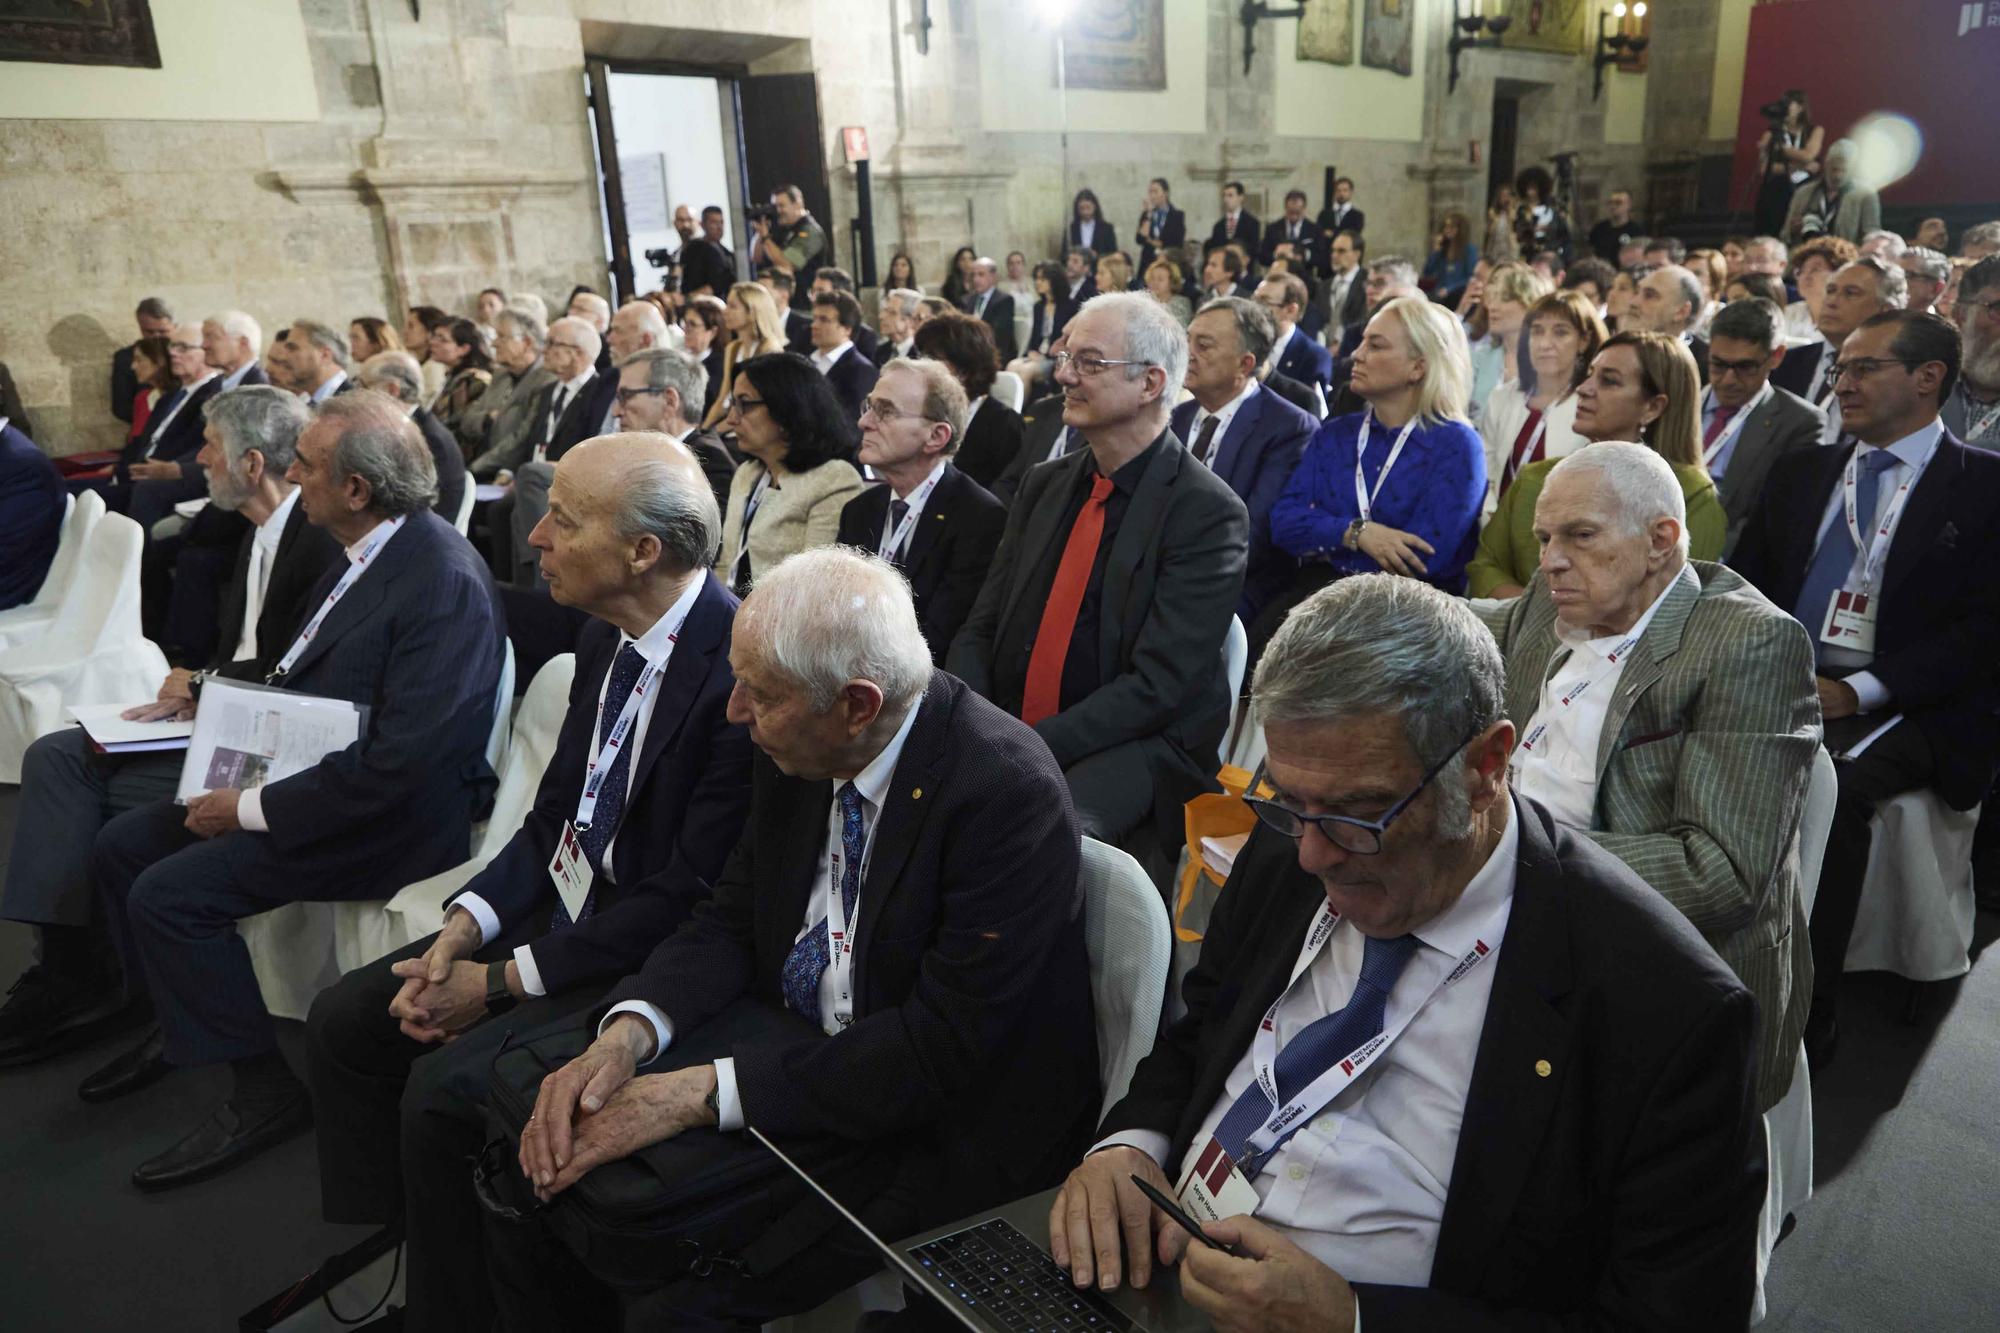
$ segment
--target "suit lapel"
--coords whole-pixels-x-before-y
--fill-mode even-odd
[[[656,759],[678,735],[693,705],[733,615],[722,588],[711,573],[703,573],[704,586],[691,610],[660,681],[641,749],[628,783],[628,802],[642,784]]]
[[[1900,582],[1907,578],[1943,529],[1946,510],[1963,473],[1963,457],[1957,440],[1947,431],[1941,438],[1936,453],[1911,494],[1904,513],[1898,521],[1883,576],[1882,597],[1890,597]]]
[[[1235,472],[1246,451],[1249,439],[1256,431],[1268,390],[1260,388],[1237,412],[1217,451],[1213,471],[1234,489],[1238,489]]]
[[[1000,625],[1008,625],[1021,610],[1025,591],[1039,569],[1052,566],[1060,559],[1059,540],[1066,540],[1067,532],[1062,525],[1068,498],[1078,483],[1079,476],[1091,467],[1091,456],[1087,449],[1075,449],[1064,455],[1051,470],[1052,474],[1031,510],[1021,533],[1020,551],[1014,557],[1015,578]],[[1041,608],[1032,608],[1038,618]]]
[[[1122,622],[1132,585],[1154,544],[1168,501],[1168,492],[1183,465],[1196,465],[1186,450],[1178,446],[1161,448],[1142,475],[1119,529],[1105,567],[1099,606],[1100,668],[1104,681],[1118,675],[1117,648],[1125,633]]]
[[[938,771],[945,758],[942,743],[948,734],[954,706],[944,676],[936,675],[926,690],[918,714],[893,771],[878,820],[859,899],[854,968],[858,994],[865,982],[870,944],[887,901],[893,897],[930,809],[937,803]]]
[[[374,612],[385,600],[388,585],[400,575],[402,565],[407,562],[412,539],[410,528],[423,517],[419,514],[410,516],[403,529],[394,534],[382,548],[372,568],[364,571],[334,605],[287,675],[294,680],[328,650],[331,645]],[[324,597],[324,593],[304,609],[300,630],[316,614]],[[344,576],[348,563],[343,556],[327,573],[333,581]],[[334,583],[328,582],[329,593]]]
[[[950,501],[957,496],[961,474],[948,462],[936,488],[930,496],[911,536],[904,560],[907,575],[915,585],[933,548],[942,537],[949,522],[947,515]]]
[[[1610,758],[1615,751],[1626,720],[1640,696],[1661,678],[1666,660],[1677,652],[1688,620],[1700,596],[1700,587],[1689,583],[1685,576],[1679,576],[1620,674],[1619,687],[1610,702],[1600,735],[1595,767],[1600,786]]]

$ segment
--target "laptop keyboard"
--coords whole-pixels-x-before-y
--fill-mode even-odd
[[[1041,1333],[1048,1330],[1131,1330],[1139,1327],[1095,1291],[1076,1289],[1069,1276],[1041,1248],[1008,1222],[996,1218],[910,1250],[909,1256],[963,1303],[964,1307],[993,1326],[1014,1333]]]

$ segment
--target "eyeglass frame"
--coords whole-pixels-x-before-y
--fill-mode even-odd
[[[615,391],[616,402],[622,408],[634,398],[649,395],[664,395],[668,390],[664,387],[654,387],[646,386],[630,388],[620,386]]]
[[[1953,321],[1962,327],[1970,316],[1970,312],[1982,312],[1990,318],[2000,318],[2000,298],[1989,300],[1969,300],[1961,298],[1953,303]]]
[[[1149,367],[1158,366],[1156,362],[1137,359],[1110,359],[1088,354],[1077,354],[1065,350],[1050,357],[1052,375],[1060,373],[1065,367],[1074,367],[1074,373],[1081,379],[1095,378],[1111,367],[1145,366]],[[1083,358],[1089,356],[1089,365]]]
[[[886,426],[907,418],[938,424],[942,423],[943,419],[930,416],[922,412],[910,412],[891,402],[885,404],[891,411],[885,415],[878,405],[878,399],[871,395],[863,399],[861,411],[857,420],[864,419],[872,414],[879,424]]]
[[[1851,374],[1858,379],[1867,379],[1890,365],[1900,366],[1907,372],[1912,372],[1924,364],[1930,364],[1929,360],[1917,360],[1893,357],[1861,357],[1846,361],[1837,360],[1828,368],[1827,385],[1837,384],[1843,377]]]
[[[1426,772],[1416,787],[1393,805],[1378,820],[1370,821],[1337,815],[1314,815],[1294,810],[1276,801],[1250,795],[1265,783],[1268,763],[1261,763],[1242,797],[1264,826],[1295,841],[1302,839],[1306,826],[1313,826],[1330,842],[1352,855],[1373,856],[1381,854],[1385,831],[1485,728],[1476,725],[1462,740]],[[1374,845],[1367,849],[1352,847],[1334,836],[1330,826],[1343,826],[1358,829],[1372,836]],[[1274,821],[1273,814],[1299,824],[1294,832]]]

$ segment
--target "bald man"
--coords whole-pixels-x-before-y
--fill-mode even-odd
[[[308,1019],[308,1077],[317,1113],[325,1215],[336,1222],[385,1224],[403,1217],[409,1239],[408,1314],[413,1328],[492,1327],[478,1209],[465,1164],[484,1140],[482,1109],[492,1060],[505,1037],[590,1008],[706,897],[747,815],[751,761],[748,734],[724,715],[735,682],[727,659],[736,599],[708,570],[721,523],[711,490],[695,456],[664,433],[629,433],[580,443],[555,465],[549,515],[530,535],[555,601],[593,616],[580,636],[569,707],[530,815],[499,855],[447,904],[441,932],[348,975],[319,996]],[[584,798],[585,774],[629,709],[629,729],[594,800]]]

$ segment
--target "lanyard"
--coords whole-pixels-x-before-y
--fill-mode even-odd
[[[941,474],[934,474],[919,487],[908,502],[904,517],[892,532],[888,532],[878,547],[878,555],[885,560],[893,559],[894,553],[903,550],[930,494],[939,482]],[[885,520],[885,532],[888,525]]]
[[[1968,442],[1980,439],[2000,416],[2000,401],[1987,405],[1975,416],[1973,401],[1965,391],[1964,382],[1962,378],[1957,389],[1965,405],[1965,418],[1964,439]]]
[[[1755,397],[1739,409],[1712,444],[1705,448],[1703,461],[1705,466],[1712,466],[1715,461],[1740,434],[1749,417],[1762,407],[1773,394],[1773,387],[1768,379]],[[1714,391],[1710,390],[1711,402]]]
[[[1935,443],[1914,468],[1906,467],[1906,475],[1869,539],[1864,542],[1857,516],[1857,483],[1859,447],[1851,454],[1843,473],[1843,499],[1845,520],[1857,551],[1863,555],[1861,583],[1857,591],[1864,593],[1870,592],[1880,575],[1891,545],[1893,537],[1916,480],[1936,450]]]
[[[1246,1178],[1253,1178],[1264,1161],[1311,1117],[1342,1094],[1408,1027],[1435,998],[1463,978],[1493,951],[1488,939],[1497,939],[1511,903],[1502,901],[1481,924],[1473,946],[1415,1007],[1391,1028],[1372,1036],[1313,1080],[1290,1101],[1280,1106],[1274,1068],[1278,1047],[1275,1026],[1280,1005],[1323,948],[1341,918],[1330,905],[1322,902],[1284,990],[1268,1009],[1258,1029],[1251,1053],[1257,1086],[1272,1105],[1272,1111],[1247,1140],[1245,1162],[1239,1162]]]
[[[771,474],[767,471],[760,475],[750,494],[746,499],[742,524],[739,536],[739,549],[734,565],[739,569],[748,552],[751,527]]]
[[[337,602],[349,591],[384,546],[405,523],[406,517],[400,516],[378,526],[367,538],[362,549],[327,596],[316,613],[300,632],[267,680],[274,680],[287,674],[308,646]]]
[[[1638,631],[1614,647],[1599,665],[1555,699],[1556,709],[1548,707],[1548,686],[1553,677],[1553,671],[1541,687],[1541,703],[1536,716],[1543,719],[1533,726],[1518,748],[1520,753],[1532,754],[1535,747],[1544,737],[1554,716],[1569,708],[1592,688],[1618,671],[1629,653],[1638,643],[1643,635],[1644,624]],[[1572,655],[1581,649],[1570,649]]]
[[[1545,435],[1548,422],[1548,409],[1543,409],[1538,415],[1533,431],[1527,438],[1524,444],[1518,442],[1504,474],[1505,479],[1511,480],[1528,461],[1532,459],[1537,448]]]
[[[1356,445],[1355,487],[1359,516],[1364,521],[1370,520],[1372,500],[1378,495],[1416,426],[1418,418],[1414,417],[1404,426],[1394,442],[1382,466],[1372,491],[1366,485],[1363,470],[1363,459],[1368,443],[1371,424],[1374,420],[1372,411],[1364,416]]]
[[[828,882],[825,924],[828,935],[828,959],[834,985],[834,1016],[838,1025],[844,1029],[853,1020],[852,981],[854,938],[855,932],[846,918],[841,886],[844,853],[840,833],[840,811],[837,800],[830,817],[829,838],[830,877]],[[865,879],[872,834],[871,829],[864,834],[862,861],[858,874]],[[857,924],[859,912],[859,892],[856,894]]]
[[[659,662],[647,661],[603,745],[589,764],[574,820],[574,828],[580,832],[590,827],[601,790],[615,763],[619,749],[636,723],[639,711],[652,683],[666,668],[687,616],[685,612],[666,638],[667,651]],[[601,726],[602,707],[600,703],[598,720]]]

